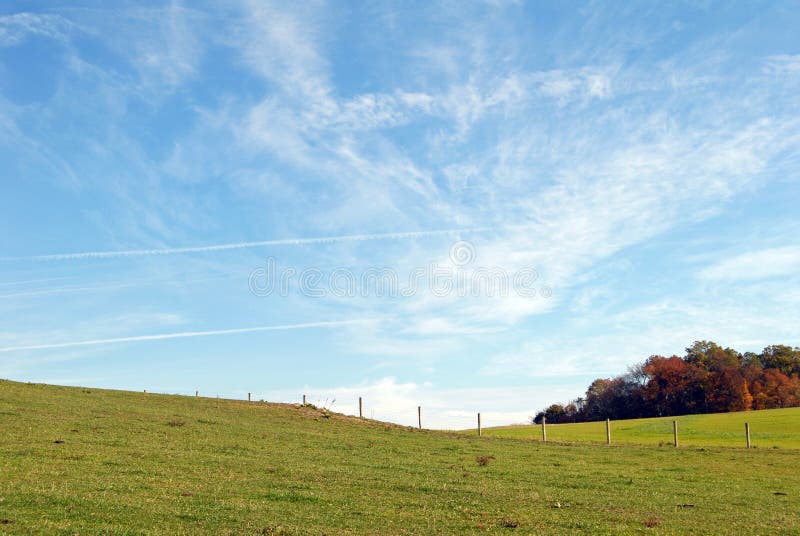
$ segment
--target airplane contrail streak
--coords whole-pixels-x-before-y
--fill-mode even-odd
[[[18,346],[0,348],[0,353],[4,353],[17,351],[51,349],[121,343],[173,339],[259,332],[315,328],[334,327],[351,325],[373,323],[380,319],[350,319],[352,320],[326,321],[279,325],[261,326],[245,328],[171,333],[101,339],[32,345]]]
[[[284,239],[231,243],[192,247],[163,248],[159,249],[146,249],[68,253],[18,257],[1,257],[1,261],[48,261],[109,258],[123,257],[162,255],[188,253],[210,252],[261,247],[289,245],[302,245],[379,240],[393,240],[431,236],[446,235],[469,232],[479,232],[492,230],[491,226],[478,228],[448,229],[441,230],[349,235],[307,238]]]

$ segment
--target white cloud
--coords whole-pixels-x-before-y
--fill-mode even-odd
[[[489,333],[498,331],[498,327],[482,327],[472,324],[464,326],[457,324],[448,318],[442,317],[433,317],[429,318],[422,318],[405,327],[401,332],[415,335],[430,336],[459,335]]]
[[[27,13],[23,12],[10,15],[0,16],[0,46],[12,46],[20,44],[32,36],[38,36],[66,42],[69,33],[74,26],[70,21],[58,15]]]
[[[180,84],[187,78],[195,76],[197,67],[204,50],[204,44],[195,31],[202,16],[197,12],[183,7],[173,0],[169,5],[162,9],[150,11],[132,11],[127,15],[135,20],[142,19],[148,27],[155,29],[147,39],[134,39],[131,50],[134,55],[134,62],[147,82],[174,88]]]
[[[421,405],[423,427],[431,429],[443,429],[456,430],[477,427],[477,412],[481,413],[483,427],[520,423],[524,423],[540,409],[553,401],[545,396],[567,396],[571,389],[562,387],[551,389],[547,395],[528,387],[480,387],[448,388],[429,383],[399,382],[393,377],[384,377],[373,381],[366,381],[358,384],[335,387],[306,386],[294,391],[269,391],[258,395],[264,399],[299,402],[303,394],[307,394],[307,402],[320,406],[329,405],[332,410],[351,415],[358,415],[358,396],[362,397],[365,417],[412,426],[417,426],[417,407]]]
[[[765,64],[765,70],[768,74],[777,75],[793,75],[800,74],[800,54],[792,55],[784,54],[782,55],[775,55],[767,58]]]
[[[787,246],[747,252],[723,260],[700,271],[698,275],[702,279],[727,282],[747,280],[756,280],[768,278],[800,274],[800,246]]]
[[[587,313],[597,301],[602,298],[607,298],[611,294],[609,290],[605,288],[591,287],[592,288],[582,289],[573,300],[570,309],[576,313]]]
[[[255,71],[278,85],[285,97],[303,102],[313,112],[327,115],[333,106],[328,79],[328,63],[318,49],[317,43],[321,30],[315,17],[312,2],[298,7],[294,11],[288,6],[270,2],[248,1],[244,15],[245,27],[235,29],[230,41],[242,51],[245,60]]]
[[[749,291],[733,292],[728,299],[716,299],[709,305],[711,299],[702,293],[685,296],[680,299],[663,299],[639,305],[624,305],[611,309],[599,309],[571,319],[555,333],[537,339],[532,329],[529,341],[513,343],[517,347],[490,356],[481,372],[488,376],[515,378],[522,376],[531,378],[580,376],[592,378],[617,376],[626,372],[628,367],[642,362],[651,355],[683,355],[684,349],[696,340],[710,340],[741,351],[758,351],[770,344],[792,344],[797,341],[796,325],[800,320],[800,315],[780,299],[786,290],[780,287],[773,289],[757,289],[751,296]],[[589,384],[577,387],[564,401],[582,394]]]

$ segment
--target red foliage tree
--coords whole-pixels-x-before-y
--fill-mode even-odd
[[[643,363],[630,369],[628,374],[611,379],[596,379],[588,388],[586,398],[564,407],[555,405],[540,413],[563,421],[598,420],[607,418],[618,419],[640,417],[715,412],[742,411],[800,406],[800,349],[782,345],[767,346],[760,354],[749,352],[743,354],[709,341],[697,341],[687,348],[685,358],[653,355]]]

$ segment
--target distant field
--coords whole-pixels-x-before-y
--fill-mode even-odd
[[[746,447],[745,422],[750,424],[752,445],[757,448],[800,449],[800,408],[782,409],[716,414],[695,415],[663,418],[625,420],[612,422],[612,443],[650,445],[671,444],[673,436],[673,419],[678,421],[680,446],[709,446]],[[547,437],[549,441],[606,443],[605,421],[586,423],[547,425]],[[488,428],[483,430],[484,435],[490,436],[535,439],[541,439],[541,426],[521,425],[516,426]]]
[[[0,534],[546,534],[800,534],[800,475],[797,451],[771,448],[756,438],[759,449],[643,447],[548,443],[417,430],[323,412],[309,407],[0,382]],[[508,432],[529,438],[534,428],[518,428]],[[652,431],[654,444],[663,439],[659,423]],[[792,426],[797,413],[783,411]],[[552,427],[552,438],[559,438],[561,428]]]

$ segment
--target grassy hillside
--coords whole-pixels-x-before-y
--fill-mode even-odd
[[[660,418],[624,420],[612,422],[612,442],[626,444],[657,445],[663,443],[672,443],[673,433],[673,420],[677,420],[679,429],[679,443],[684,446],[715,446],[746,447],[745,422],[750,424],[752,445],[757,448],[777,448],[800,449],[800,408],[782,409]],[[586,423],[547,425],[547,440],[577,442],[606,442],[605,422],[590,422]],[[484,433],[489,436],[534,439],[541,438],[541,426],[511,426],[485,429]]]
[[[542,444],[530,441],[411,430],[292,406],[0,382],[0,532],[11,534],[197,534],[413,534],[476,533],[619,534],[726,533],[739,534],[800,533],[800,473],[797,469],[798,452],[781,449],[726,449]]]

